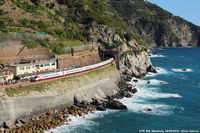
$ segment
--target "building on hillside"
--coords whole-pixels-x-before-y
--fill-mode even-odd
[[[44,72],[57,69],[57,58],[51,58],[53,59],[45,60],[36,60],[32,62],[23,63],[13,64],[11,65],[12,69],[13,67],[14,75],[18,76],[26,74],[34,74],[42,72]]]
[[[0,70],[0,83],[4,83],[5,81],[12,80],[14,78],[14,74],[12,69],[10,68],[6,68],[8,67],[1,69]]]

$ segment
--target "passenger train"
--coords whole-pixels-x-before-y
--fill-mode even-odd
[[[61,77],[62,77],[75,74],[80,73],[87,71],[88,71],[98,68],[105,66],[113,62],[114,60],[114,58],[111,58],[111,59],[104,61],[93,65],[85,66],[80,68],[70,69],[72,70],[67,70],[56,72],[51,73],[47,74],[43,74],[35,76],[32,80],[33,81],[38,81],[50,79]]]

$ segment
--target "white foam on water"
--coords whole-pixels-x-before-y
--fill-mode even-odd
[[[173,113],[173,106],[168,105],[161,103],[151,103],[151,100],[159,99],[164,98],[181,98],[181,96],[179,94],[165,93],[160,92],[160,88],[158,87],[149,87],[149,85],[153,85],[167,84],[167,82],[165,81],[154,79],[150,79],[150,84],[149,83],[148,85],[147,80],[137,79],[139,81],[135,83],[137,87],[136,87],[138,91],[136,94],[134,94],[132,98],[124,98],[120,100],[120,101],[129,108],[127,109],[136,113],[142,113],[156,115],[169,115]],[[148,111],[148,109],[153,109],[150,111]],[[132,82],[134,81],[132,80],[131,80]]]
[[[68,119],[71,118],[71,121],[66,123],[65,124],[67,125],[63,125],[54,129],[44,132],[47,133],[52,133],[50,132],[57,133],[70,132],[77,133],[73,130],[76,130],[74,129],[80,126],[88,129],[89,131],[91,126],[94,126],[100,124],[97,122],[93,121],[93,119],[102,117],[107,114],[117,112],[117,110],[107,110],[103,112],[101,111],[95,111],[95,113],[90,113],[86,115],[82,116],[72,116],[72,115],[68,117]]]
[[[147,73],[146,77],[153,77],[160,74],[172,74],[165,69],[160,67],[156,67],[156,69],[158,73],[154,73],[150,72]]]
[[[167,56],[156,54],[152,54],[154,55],[150,55],[151,58],[160,57],[165,57]]]
[[[156,85],[167,84],[167,82],[165,81],[154,79],[148,80],[150,83],[148,84],[152,85]]]
[[[170,72],[169,72],[165,69],[160,67],[156,67],[156,69],[158,72],[158,74],[170,74]]]
[[[186,67],[187,71],[183,71],[183,69],[179,69],[173,68],[171,70],[175,72],[192,72],[194,70],[187,68]]]
[[[153,104],[149,103],[149,105],[147,102],[143,102],[139,103],[139,101],[133,98],[130,99],[126,98],[122,98],[124,99],[120,100],[123,104],[127,106],[129,112],[130,111],[136,113],[141,113],[155,115],[168,115],[172,113],[174,113],[170,110],[171,108],[171,106],[163,104]],[[151,111],[148,111],[148,109],[151,109]]]

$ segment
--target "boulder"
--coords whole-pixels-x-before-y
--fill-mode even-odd
[[[96,106],[104,104],[103,103],[103,102],[97,99],[93,99],[93,102],[92,100],[91,104]]]
[[[147,72],[157,73],[157,71],[151,64],[148,68],[147,66]]]
[[[134,94],[137,92],[137,89],[135,88],[130,91],[133,95]]]
[[[121,94],[122,96],[128,98],[132,97],[132,95],[127,91],[122,91]]]
[[[4,122],[3,123],[2,127],[5,129],[10,129],[10,127],[6,124],[8,123]]]
[[[136,78],[143,79],[145,77],[146,73],[142,73],[138,75],[135,75]]]
[[[115,100],[110,100],[112,101],[109,101],[107,105],[109,109],[110,108],[120,110],[127,110],[127,107],[119,101]]]
[[[96,107],[96,110],[103,111],[107,110],[101,105],[100,105]]]
[[[181,71],[187,71],[187,68],[185,68]]]

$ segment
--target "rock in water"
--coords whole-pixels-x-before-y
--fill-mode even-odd
[[[102,106],[100,105],[96,107],[96,110],[102,111],[106,111],[106,109]]]
[[[116,100],[111,100],[113,101],[109,101],[107,107],[108,105],[108,109],[109,108],[120,110],[127,110],[127,107],[123,104],[120,102]]]
[[[147,72],[150,72],[157,73],[157,70],[151,65],[147,68]]]
[[[145,77],[146,73],[142,73],[138,75],[135,75],[136,78],[143,79]]]
[[[121,94],[122,96],[128,98],[132,97],[132,95],[127,91],[122,91]]]
[[[152,111],[153,109],[152,108],[148,108],[147,111]]]
[[[134,94],[137,92],[137,89],[135,88],[130,91],[133,95]]]
[[[187,71],[187,68],[185,68],[181,71]]]

